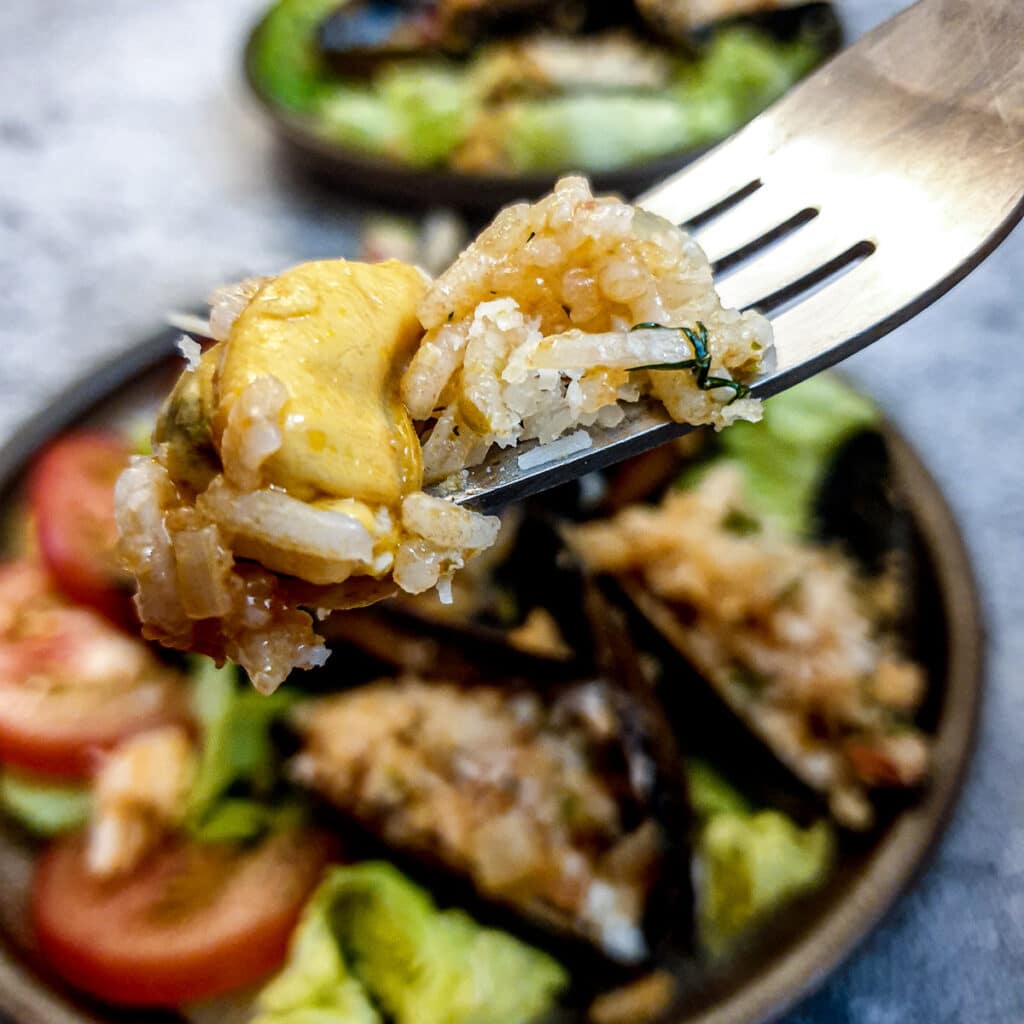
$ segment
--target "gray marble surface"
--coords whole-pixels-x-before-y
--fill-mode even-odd
[[[4,0],[0,5],[0,441],[64,385],[159,324],[164,310],[197,301],[212,285],[248,271],[270,271],[300,259],[354,254],[355,232],[367,207],[340,195],[311,191],[287,171],[243,90],[237,67],[238,46],[263,0]],[[989,688],[978,755],[959,811],[927,874],[854,958],[789,1018],[791,1024],[1011,1023],[1024,1020],[1024,531],[1024,358],[1024,232],[1018,231],[984,267],[926,313],[846,365],[921,450],[951,500],[976,563],[990,626]],[[857,34],[901,7],[899,0],[841,0],[851,30]]]

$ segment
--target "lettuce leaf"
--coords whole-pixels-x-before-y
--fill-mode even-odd
[[[727,812],[714,814],[700,832],[698,854],[700,864],[698,893],[700,934],[705,944],[713,953],[723,950],[748,927],[799,894],[812,890],[825,881],[829,874],[834,854],[834,834],[828,823],[822,819],[804,830],[781,812],[766,810],[751,814]]]
[[[823,819],[804,829],[776,810],[752,810],[748,801],[706,762],[692,759],[686,767],[691,801],[698,823],[696,880],[699,930],[703,944],[713,953],[723,952],[742,932],[796,896],[816,888],[828,878],[834,858],[835,840],[832,826]]]
[[[769,34],[747,26],[734,26],[717,31],[703,54],[696,62],[683,66],[674,89],[675,99],[689,114],[692,144],[711,142],[723,137],[764,109],[817,64],[822,56],[821,48],[810,40],[780,41]]]
[[[87,787],[42,780],[6,770],[0,776],[0,809],[32,833],[39,836],[52,836],[82,827],[89,819],[91,795]]]
[[[690,112],[668,95],[592,93],[513,102],[496,112],[496,130],[511,166],[518,171],[559,170],[571,167],[584,167],[591,171],[608,170],[687,147],[696,141]]]
[[[527,1024],[548,1010],[569,979],[563,969],[547,955],[502,932],[484,928],[460,911],[438,911],[427,893],[385,862],[333,868],[303,912],[285,969],[260,993],[255,1024],[369,1024],[380,1021],[376,1006],[395,1024]]]
[[[266,16],[255,40],[251,59],[254,76],[264,91],[278,103],[287,108],[299,112],[310,111],[331,85],[333,75],[320,54],[315,37],[319,24],[330,13],[344,4],[345,0],[278,0]]]
[[[388,118],[399,128],[396,140],[397,155],[414,166],[430,166],[444,162],[464,139],[477,109],[465,73],[439,64],[417,63],[407,65],[397,64],[383,72],[374,84],[385,105]]]
[[[805,535],[811,531],[814,497],[831,455],[841,444],[860,431],[878,426],[879,414],[874,405],[833,376],[825,374],[817,376],[766,401],[761,423],[737,423],[721,433],[719,440],[721,457],[731,459],[742,471],[751,508],[795,535]]]
[[[205,841],[239,840],[252,838],[294,812],[266,805],[266,800],[277,782],[278,758],[270,737],[272,724],[293,706],[297,698],[284,690],[265,697],[240,685],[237,668],[229,663],[218,669],[210,659],[196,658],[193,679],[193,708],[202,732],[198,768],[187,802],[186,825],[195,838]],[[245,791],[245,797],[237,797],[237,789]]]

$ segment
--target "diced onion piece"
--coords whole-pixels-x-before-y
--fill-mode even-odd
[[[595,367],[628,369],[656,365],[672,365],[694,358],[693,347],[680,330],[675,328],[643,328],[645,329],[589,333],[574,329],[544,338],[528,356],[528,365],[534,369],[585,370]]]
[[[524,471],[554,462],[591,447],[593,443],[591,436],[586,430],[581,429],[576,431],[572,434],[549,443],[538,446],[518,457],[518,467]]]
[[[173,636],[189,632],[190,626],[178,589],[175,557],[171,538],[164,521],[163,509],[177,501],[176,490],[163,466],[154,459],[137,456],[119,478],[115,488],[115,514],[121,541],[120,548],[125,565],[140,582],[136,600],[141,620],[149,626]]]
[[[232,594],[228,583],[234,560],[225,545],[216,526],[208,525],[202,528],[183,530],[175,534],[174,541],[178,583],[182,604],[188,616],[194,620],[228,615],[232,607]]]

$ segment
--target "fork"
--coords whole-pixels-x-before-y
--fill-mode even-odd
[[[1024,215],[1024,0],[921,0],[833,59],[728,141],[635,200],[638,205],[692,231],[714,265],[718,292],[725,307],[757,308],[771,318],[776,344],[751,391],[763,399],[807,378],[873,342],[923,310],[981,263]],[[492,452],[482,464],[469,470],[461,490],[444,495],[478,511],[490,511],[653,448],[693,428],[671,421],[662,408],[644,402],[614,429],[590,429],[591,446],[545,464],[522,468],[518,459],[536,443]]]

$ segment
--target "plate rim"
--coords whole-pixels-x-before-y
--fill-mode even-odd
[[[947,625],[947,658],[944,702],[933,746],[933,776],[918,800],[898,814],[871,852],[869,862],[834,909],[796,937],[781,958],[773,960],[742,987],[706,1008],[670,1018],[676,1024],[769,1024],[813,993],[871,936],[930,865],[951,820],[968,775],[977,745],[980,714],[986,690],[987,627],[976,574],[956,518],[936,480],[906,437],[884,416],[883,423],[901,485],[915,496],[910,508],[932,562]],[[113,397],[117,391],[172,357],[180,330],[166,328],[147,336],[85,373],[48,400],[0,446],[0,504],[4,503],[34,454],[49,441]],[[0,1010],[10,1016],[12,1024],[110,1024],[110,1020],[69,1002],[23,963],[7,938],[0,933]]]

